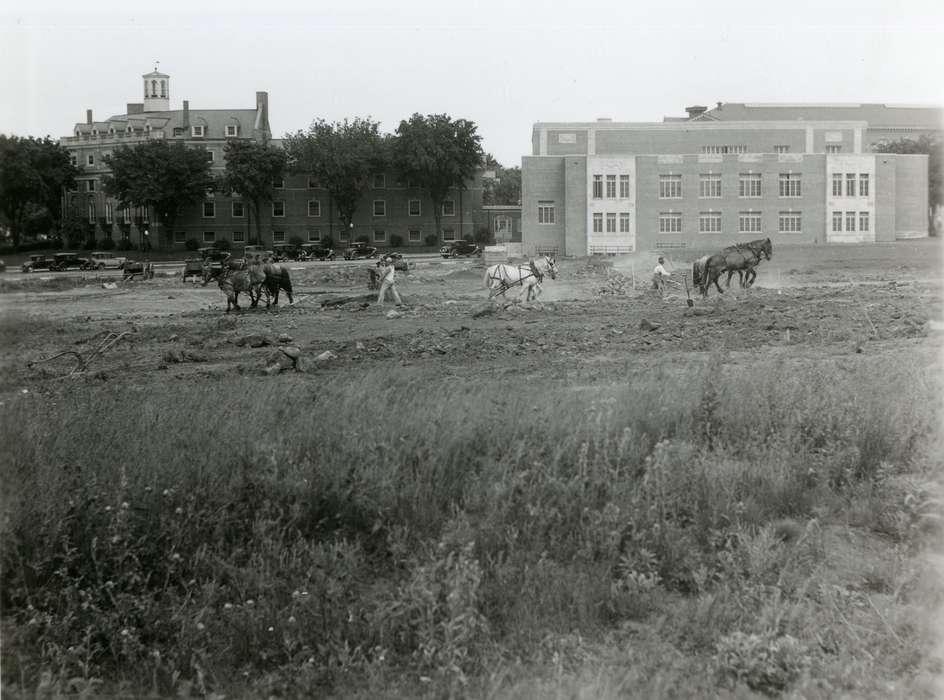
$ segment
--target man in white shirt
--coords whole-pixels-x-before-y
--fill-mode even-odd
[[[661,294],[664,290],[665,282],[670,276],[670,274],[664,267],[665,260],[663,256],[659,256],[658,263],[654,268],[652,281],[654,289],[658,290]]]
[[[384,304],[387,291],[389,289],[397,306],[401,306],[402,302],[395,285],[395,269],[393,259],[385,257],[383,260],[384,266],[380,274],[380,289],[378,297],[378,304]]]

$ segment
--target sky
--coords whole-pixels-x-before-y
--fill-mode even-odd
[[[684,116],[685,106],[723,102],[869,102],[944,105],[944,2],[874,0],[778,3],[674,0],[652,3],[612,0],[552,2],[375,0],[253,3],[253,11],[242,12],[242,3],[166,1],[151,7],[111,0],[82,3],[39,1],[19,6],[16,14],[0,8],[0,90],[0,134],[65,137],[91,108],[97,121],[124,112],[126,103],[142,101],[140,77],[160,62],[160,70],[170,75],[172,110],[188,99],[192,108],[253,108],[256,90],[269,92],[271,126],[275,137],[307,128],[315,118],[372,117],[389,133],[413,113],[444,113],[476,122],[484,149],[508,167],[530,152],[532,126],[538,121],[592,121],[603,116],[618,121],[661,121],[664,116]]]

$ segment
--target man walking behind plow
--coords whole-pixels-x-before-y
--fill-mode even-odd
[[[395,277],[396,273],[393,260],[386,256],[383,260],[384,266],[380,274],[380,289],[378,297],[378,304],[383,305],[385,301],[386,294],[389,289],[391,293],[394,301],[397,306],[402,306],[402,301],[395,286]]]

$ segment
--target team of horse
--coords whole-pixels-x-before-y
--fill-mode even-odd
[[[239,311],[238,297],[240,293],[246,293],[250,299],[250,307],[254,309],[265,294],[267,308],[278,305],[280,292],[285,290],[290,304],[294,303],[292,283],[289,269],[281,264],[256,256],[248,260],[237,263],[225,264],[217,276],[217,281],[227,300],[227,313],[232,309]],[[212,277],[211,266],[204,264],[204,284],[208,283]]]
[[[770,260],[773,252],[770,237],[730,246],[715,254],[704,256],[693,263],[692,273],[693,285],[701,292],[702,296],[707,297],[710,286],[714,284],[719,293],[723,293],[718,280],[724,272],[728,273],[726,288],[730,288],[731,279],[734,273],[738,272],[740,285],[744,287],[750,287],[756,279],[756,268],[763,259]]]
[[[524,293],[527,301],[536,300],[542,291],[541,285],[546,274],[555,280],[558,270],[555,257],[546,255],[542,255],[535,260],[531,260],[526,264],[515,265],[504,263],[499,263],[488,267],[485,272],[483,283],[489,291],[489,299],[498,296],[505,296],[506,292],[515,287],[519,287],[515,300],[519,300]]]

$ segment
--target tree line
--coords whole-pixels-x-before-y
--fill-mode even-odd
[[[274,186],[288,174],[306,174],[329,192],[342,227],[349,227],[375,173],[392,172],[401,180],[427,191],[432,201],[436,228],[440,230],[442,205],[450,190],[464,187],[480,167],[501,168],[483,149],[475,123],[443,114],[415,115],[401,121],[394,133],[382,133],[378,121],[360,117],[333,122],[317,118],[308,129],[285,135],[280,148],[270,143],[232,139],[225,146],[223,174],[215,178],[204,150],[180,143],[154,139],[132,146],[121,146],[102,160],[110,172],[103,179],[104,191],[123,207],[147,207],[168,236],[186,208],[200,203],[210,191],[243,198],[260,241],[263,209],[274,197]],[[82,171],[71,163],[69,152],[51,140],[0,136],[0,213],[17,248],[25,237],[56,230],[60,236],[70,227],[68,211],[62,212],[63,191],[73,189]],[[504,182],[489,181],[485,201],[517,203],[520,197],[520,170],[514,168]],[[516,170],[518,190],[513,192]]]

